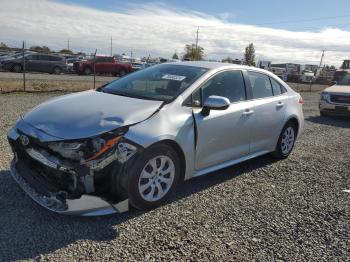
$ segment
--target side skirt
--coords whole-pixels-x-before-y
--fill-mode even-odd
[[[238,159],[228,161],[220,164],[203,169],[195,172],[192,176],[192,177],[196,177],[209,173],[222,169],[226,167],[230,166],[246,161],[268,153],[270,153],[271,152],[267,150],[263,150],[243,157]]]

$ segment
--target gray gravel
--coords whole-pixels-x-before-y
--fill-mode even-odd
[[[305,105],[306,129],[298,141],[293,153],[287,160],[276,161],[267,155],[184,183],[169,204],[148,212],[143,212],[132,210],[125,214],[105,217],[89,218],[60,216],[47,211],[33,203],[17,186],[9,176],[8,168],[11,155],[4,135],[21,113],[56,94],[20,94],[0,95],[0,130],[1,134],[0,143],[0,260],[45,260],[62,261],[85,260],[136,260],[140,261],[191,260],[229,260],[248,261],[253,260],[324,261],[337,260],[342,261],[350,259],[350,240],[349,236],[350,224],[350,194],[341,190],[350,189],[350,119],[319,118],[317,107],[318,95],[314,93],[304,93]]]

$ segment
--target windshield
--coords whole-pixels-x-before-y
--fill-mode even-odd
[[[337,83],[337,85],[350,85],[350,74],[347,74],[345,75],[341,78],[340,79]]]
[[[166,64],[161,64],[141,70],[126,76],[118,80],[112,82],[103,87],[101,91],[105,92],[120,95],[146,99],[166,101],[171,101],[186,89],[195,81],[206,72],[209,70],[204,68],[190,66]]]

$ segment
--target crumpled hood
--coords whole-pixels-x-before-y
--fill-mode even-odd
[[[124,126],[137,123],[144,120],[153,114],[161,105],[162,101],[145,100],[120,96],[94,91],[87,91],[63,96],[49,100],[36,107],[26,114],[23,119],[26,123],[52,136],[62,139],[77,139],[95,136],[112,130]]]

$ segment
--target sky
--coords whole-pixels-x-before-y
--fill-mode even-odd
[[[199,28],[199,45],[203,47],[205,52],[205,59],[221,59],[225,57],[242,58],[245,46],[252,42],[255,47],[257,60],[269,60],[275,62],[290,62],[318,64],[323,50],[325,50],[324,64],[340,65],[342,60],[350,58],[350,0],[333,0],[285,1],[267,0],[263,1],[223,0],[210,1],[188,0],[169,1],[165,0],[153,1],[133,0],[129,1],[109,0],[102,1],[78,0],[0,0],[0,41],[12,46],[20,46],[24,39],[27,46],[36,45],[46,45],[55,50],[66,48],[68,40],[73,51],[93,52],[97,47],[99,54],[110,54],[110,38],[113,37],[113,53],[130,53],[132,50],[134,56],[156,56],[171,57],[175,51],[181,55],[186,44],[194,43],[198,26]]]

